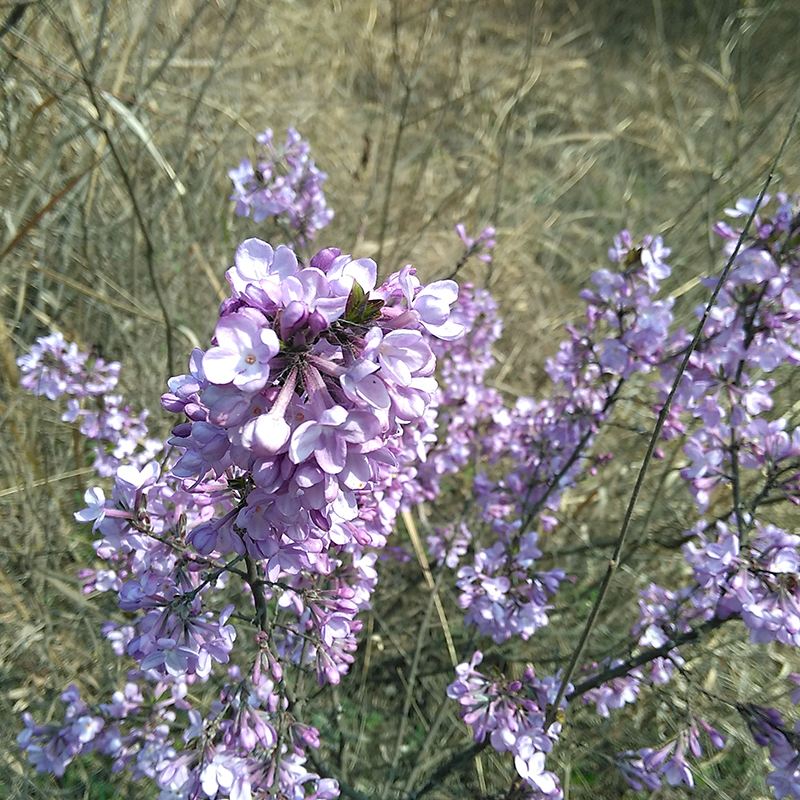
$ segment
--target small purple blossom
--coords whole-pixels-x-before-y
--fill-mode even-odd
[[[238,216],[251,216],[256,224],[272,217],[280,225],[288,228],[297,244],[303,245],[312,241],[320,230],[329,224],[333,217],[333,211],[328,208],[322,187],[328,176],[319,170],[310,155],[310,146],[295,129],[289,128],[283,146],[276,145],[272,130],[267,130],[257,136],[258,153],[254,160],[244,159],[237,168],[231,169],[228,174],[233,184],[233,192],[231,199],[235,201],[235,211]]]

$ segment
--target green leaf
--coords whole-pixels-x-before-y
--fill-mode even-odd
[[[354,281],[346,306],[345,313],[345,319],[352,321],[359,321],[365,304],[367,299],[364,291],[358,282]]]

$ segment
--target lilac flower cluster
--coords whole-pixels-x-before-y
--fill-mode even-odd
[[[100,396],[113,390],[118,382],[121,365],[117,362],[107,362],[100,358],[91,358],[89,354],[80,350],[76,344],[67,342],[61,333],[56,332],[37,339],[28,352],[16,360],[21,372],[20,381],[21,386],[35,395],[54,400],[66,395],[71,398],[81,398],[91,396]]]
[[[55,332],[36,340],[29,352],[16,360],[20,370],[20,385],[33,394],[55,400],[66,398],[67,404],[61,418],[65,422],[75,425],[84,438],[94,442],[94,468],[103,478],[112,475],[120,464],[130,461],[141,465],[149,461],[161,451],[162,443],[148,436],[146,411],[136,412],[115,390],[118,386],[120,367],[119,362],[109,362],[83,351],[73,342],[67,342],[61,333]]]
[[[95,552],[104,565],[101,570],[85,570],[81,575],[86,591],[114,591],[121,610],[137,614],[126,627],[123,649],[155,680],[206,681],[210,675],[213,663],[227,664],[236,633],[228,621],[233,608],[228,606],[219,613],[212,613],[203,602],[212,582],[202,569],[213,569],[209,560],[195,555],[186,546],[185,529],[200,526],[215,513],[215,498],[204,493],[187,491],[176,481],[160,474],[160,467],[155,461],[140,470],[129,464],[117,469],[111,496],[107,498],[101,487],[87,490],[85,498],[88,506],[75,514],[77,520],[91,524],[100,537],[94,542]]]
[[[48,772],[58,777],[63,776],[66,766],[79,754],[93,750],[108,751],[109,747],[113,747],[110,740],[120,734],[104,731],[106,720],[95,713],[82,701],[77,687],[70,685],[60,697],[66,706],[62,725],[49,725],[42,726],[35,724],[29,713],[23,716],[24,728],[17,738],[18,744],[26,751],[31,762],[38,771]]]
[[[118,467],[110,497],[99,487],[86,491],[86,507],[74,515],[99,535],[94,548],[104,567],[82,573],[86,591],[114,591],[126,623],[108,623],[103,630],[117,654],[129,656],[137,665],[129,674],[131,696],[169,697],[132,706],[118,719],[104,704],[91,709],[70,697],[63,725],[37,726],[29,720],[19,742],[39,769],[60,774],[75,756],[95,749],[112,757],[117,768],[154,781],[169,798],[245,798],[266,793],[323,800],[339,796],[336,783],[305,768],[309,750],[319,746],[318,732],[298,720],[285,672],[314,673],[320,683],[338,683],[351,665],[361,624],[356,615],[368,606],[377,581],[376,550],[385,544],[403,495],[397,477],[418,456],[420,424],[438,391],[431,338],[462,336],[463,326],[450,313],[459,291],[452,280],[422,286],[412,266],[405,267],[377,286],[377,264],[327,249],[302,266],[293,250],[250,238],[237,249],[234,266],[227,273],[232,295],[222,304],[211,348],[191,354],[188,373],[171,379],[161,404],[184,417],[168,440],[174,451],[164,472],[157,462]],[[217,699],[204,709],[188,692],[212,680],[226,679]],[[255,630],[242,647],[234,618]]]
[[[756,219],[755,231],[737,257],[676,394],[663,433],[668,440],[682,437],[689,465],[680,471],[703,512],[719,496],[721,487],[732,488],[732,506],[720,518],[702,519],[681,537],[692,580],[675,590],[652,584],[640,593],[639,618],[632,630],[635,659],[610,658],[582,669],[589,677],[568,699],[594,706],[600,717],[639,700],[646,685],[666,685],[684,665],[678,644],[694,640],[703,628],[740,618],[754,643],[800,644],[800,537],[755,516],[763,505],[800,499],[800,430],[792,419],[771,417],[778,380],[764,377],[786,364],[797,364],[800,257],[798,200],[780,194],[772,217]],[[637,375],[652,375],[658,412],[692,336],[682,329],[670,334],[672,300],[655,297],[669,270],[663,259],[670,253],[658,238],[646,237],[639,246],[623,231],[609,254],[620,270],[601,270],[591,277],[594,288],[581,293],[588,305],[585,325],[569,328],[570,336],[547,366],[554,385],[553,397],[542,401],[523,398],[508,412],[502,405],[492,418],[492,435],[484,441],[477,423],[465,435],[487,463],[512,461],[512,470],[498,479],[481,473],[473,484],[481,518],[440,529],[428,540],[435,558],[453,568],[472,553],[472,564],[459,567],[457,583],[468,621],[499,643],[514,635],[526,639],[547,622],[548,602],[565,576],[556,569],[544,577],[535,570],[539,540],[529,527],[538,523],[544,531],[553,530],[563,491],[602,461],[588,457],[589,450],[625,385]],[[631,785],[639,790],[694,783],[686,755],[702,756],[698,729],[704,730],[713,747],[720,750],[725,741],[707,721],[699,718],[664,747],[622,754],[619,765]],[[796,766],[793,734],[780,740],[788,743],[773,761],[781,767],[780,777],[769,779],[778,797],[789,796]],[[742,233],[722,222],[714,229],[726,239],[726,256]],[[752,211],[752,201],[741,201],[730,215],[739,217]],[[520,599],[520,588],[536,590]]]
[[[463,329],[448,317],[458,289],[446,280],[423,288],[409,266],[376,289],[376,265],[369,259],[354,260],[336,250],[323,251],[302,268],[291,250],[250,239],[238,248],[234,267],[227,273],[233,296],[224,303],[211,349],[193,354],[189,374],[173,379],[163,401],[169,411],[186,413],[187,421],[175,427],[170,443],[183,451],[172,473],[185,478],[232,475],[240,487],[235,508],[225,516],[192,532],[191,539],[202,553],[233,551],[265,560],[268,577],[274,582],[303,571],[328,574],[331,570],[327,555],[331,547],[381,545],[384,534],[360,523],[363,506],[373,505],[376,493],[389,486],[399,463],[408,460],[402,429],[423,417],[437,389],[433,373],[435,361],[427,336],[459,336]]]
[[[681,475],[690,482],[699,509],[706,510],[721,486],[729,484],[731,473],[741,470],[770,471],[777,487],[796,502],[800,501],[800,486],[797,467],[800,457],[800,434],[787,428],[787,420],[766,417],[773,408],[774,379],[766,378],[782,365],[800,365],[800,245],[797,241],[797,201],[780,193],[771,219],[756,218],[754,236],[738,254],[699,344],[692,356],[677,392],[665,433],[668,438],[686,433],[692,422],[699,423],[689,434],[684,449],[690,462]],[[731,252],[742,232],[721,221],[714,230],[725,239],[725,253]],[[681,329],[671,337],[670,348],[678,353],[688,344],[689,335]],[[673,380],[678,359],[672,359],[663,364],[663,392]],[[752,208],[752,201],[741,201],[729,213],[736,218]]]
[[[36,725],[27,714],[24,718],[25,727],[17,739],[37,769],[61,776],[74,757],[95,752],[112,758],[114,771],[127,771],[134,779],[156,782],[163,798],[225,798],[247,800],[270,789],[279,796],[311,800],[332,800],[340,795],[336,782],[307,770],[304,750],[319,746],[317,730],[294,722],[281,734],[270,720],[280,720],[285,713],[271,679],[263,678],[246,685],[240,679],[225,685],[205,718],[190,704],[185,691],[174,686],[166,697],[158,685],[150,691],[131,681],[113,695],[110,702],[90,709],[72,686],[61,696],[66,706],[62,725]],[[173,739],[174,730],[184,731],[180,739]],[[235,670],[231,670],[231,678],[241,678]],[[264,758],[274,752],[274,762]]]
[[[767,782],[778,800],[786,798],[793,800],[800,798],[800,721],[796,721],[793,727],[787,724],[782,714],[775,708],[747,704],[739,707],[740,712],[746,721],[754,740],[758,745],[768,748],[769,758],[773,768],[767,778]]]
[[[548,622],[549,602],[566,576],[563,570],[536,571],[535,565],[541,553],[533,526],[539,522],[545,530],[552,529],[563,493],[587,468],[585,455],[619,395],[622,384],[635,373],[647,373],[660,361],[671,317],[671,302],[653,297],[670,270],[663,260],[669,253],[660,240],[648,238],[636,248],[626,231],[615,242],[612,259],[622,265],[622,271],[599,270],[591,277],[595,288],[581,293],[587,304],[585,324],[568,328],[569,336],[546,366],[554,387],[551,397],[541,400],[521,398],[511,410],[503,408],[497,395],[491,395],[491,427],[481,451],[486,460],[506,462],[509,470],[497,480],[480,473],[474,488],[489,537],[487,545],[474,547],[474,561],[459,568],[457,583],[467,621],[499,643],[515,635],[527,639]]]
[[[639,698],[643,676],[640,669],[632,669],[626,674],[620,677],[613,678],[595,688],[585,692],[581,699],[584,704],[594,704],[596,712],[600,717],[609,718],[611,711],[621,709],[627,705],[636,703]],[[620,659],[611,659],[608,663],[604,664],[603,668],[613,668],[623,663]],[[598,671],[602,665],[594,663],[587,668],[592,671]]]
[[[476,669],[483,659],[481,651],[475,651],[469,663],[460,664],[456,669],[456,680],[448,686],[447,695],[461,706],[460,718],[471,728],[476,742],[488,742],[497,752],[509,752],[513,755],[516,771],[530,789],[530,800],[561,800],[563,795],[557,775],[545,769],[545,759],[560,735],[561,727],[559,721],[546,726],[545,717],[546,708],[554,702],[559,683],[558,677],[538,678],[532,667],[528,665],[521,680],[493,680]]]
[[[662,781],[673,787],[684,785],[691,789],[695,785],[691,767],[686,757],[690,755],[699,760],[704,754],[700,732],[704,732],[712,748],[718,750],[724,749],[725,738],[703,718],[695,718],[687,729],[682,731],[672,740],[658,749],[644,748],[634,752],[627,752],[620,755],[618,765],[623,776],[630,786],[637,791],[654,791],[662,787]]]
[[[684,535],[684,556],[692,569],[693,583],[672,591],[653,585],[641,594],[640,619],[633,632],[641,646],[660,647],[698,622],[720,619],[742,618],[754,643],[780,642],[797,647],[800,622],[797,577],[800,566],[800,537],[758,519],[756,514],[765,503],[797,502],[800,483],[800,430],[789,418],[772,418],[774,383],[759,376],[796,361],[797,327],[796,285],[800,251],[796,242],[797,200],[779,194],[774,215],[768,219],[757,218],[755,234],[736,258],[704,335],[680,383],[665,430],[668,438],[686,436],[684,451],[691,463],[680,472],[703,511],[724,486],[732,489],[733,504],[722,518],[709,522],[702,520]],[[688,340],[688,334],[680,330],[669,340],[673,356],[665,360],[658,384],[662,394],[675,373],[675,364]],[[724,237],[728,253],[741,233],[720,222],[714,229]],[[761,479],[746,502],[741,493],[748,472]],[[651,664],[652,671],[661,671],[661,682],[668,679],[673,665],[660,659]],[[741,201],[729,213],[736,218],[752,210],[752,201]]]
[[[800,588],[796,577],[800,574],[800,536],[789,533],[773,525],[757,523],[746,543],[741,541],[738,533],[718,522],[716,541],[709,541],[702,535],[698,544],[690,543],[685,546],[688,560],[694,568],[694,578],[704,591],[693,603],[697,606],[704,604],[709,610],[707,616],[712,614],[724,618],[740,616],[750,633],[751,642],[764,644],[775,641],[795,647],[800,646]]]
[[[652,584],[640,592],[639,617],[631,632],[639,648],[661,648],[698,625],[716,620],[741,619],[749,631],[751,641],[760,645],[775,641],[797,647],[800,628],[800,594],[797,577],[800,572],[800,538],[773,525],[755,522],[745,541],[726,523],[719,521],[712,528],[702,523],[687,534],[690,539],[683,547],[684,556],[692,571],[693,583],[674,591]],[[641,670],[632,670],[628,674],[586,694],[583,700],[598,699],[610,691],[617,703],[623,694],[636,696],[645,677]],[[647,680],[656,685],[666,684],[683,661],[677,649],[650,661],[647,668]]]
[[[328,176],[318,169],[310,155],[310,146],[294,128],[288,128],[284,145],[276,145],[272,130],[268,129],[256,137],[258,152],[254,161],[243,159],[238,167],[228,172],[233,185],[233,193],[231,199],[235,201],[235,213],[239,216],[252,218],[258,224],[267,219],[274,219],[279,226],[289,231],[293,242],[302,245],[310,243],[321,229],[327,226],[333,218],[333,211],[328,208],[322,187]]]

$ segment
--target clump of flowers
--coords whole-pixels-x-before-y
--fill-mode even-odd
[[[798,363],[800,232],[797,200],[779,194],[772,217],[756,217],[754,231],[737,257],[675,395],[663,432],[667,440],[682,438],[689,464],[680,471],[703,513],[725,488],[732,499],[723,514],[701,519],[680,540],[692,579],[673,590],[652,583],[640,593],[639,612],[626,658],[610,658],[577,671],[587,677],[562,692],[566,699],[593,706],[600,717],[641,700],[649,686],[667,685],[685,665],[680,645],[698,640],[704,631],[741,619],[755,644],[775,642],[797,647],[800,627],[800,536],[758,518],[765,506],[797,501],[800,475],[799,431],[795,419],[771,415],[777,381],[766,377],[783,365]],[[482,444],[478,425],[467,436],[489,462],[511,463],[512,469],[500,478],[480,473],[473,484],[480,516],[458,527],[446,527],[430,539],[434,555],[448,565],[461,564],[456,576],[467,621],[498,643],[517,636],[526,640],[545,624],[564,571],[539,572],[540,534],[531,527],[554,531],[564,490],[606,461],[591,455],[591,446],[630,382],[647,375],[658,396],[653,408],[658,412],[692,336],[681,328],[670,334],[672,300],[655,296],[671,271],[664,261],[670,252],[658,238],[646,237],[638,244],[623,230],[608,253],[619,269],[598,271],[592,277],[593,287],[581,293],[588,305],[585,324],[568,328],[570,336],[547,366],[555,390],[544,400],[522,398],[507,416],[495,413],[490,437]],[[665,746],[621,754],[619,766],[631,787],[653,790],[663,783],[694,785],[687,756],[701,757],[700,729],[717,750],[725,741],[708,722],[699,718]],[[799,739],[784,725],[774,722],[771,737],[777,769],[769,781],[778,797],[795,797]],[[714,228],[726,240],[726,255],[743,233],[722,222]],[[751,212],[753,203],[742,200],[731,213],[735,218]],[[542,759],[552,746],[543,740]]]
[[[800,798],[800,721],[796,721],[793,726],[787,723],[780,711],[774,708],[760,706],[753,704],[746,704],[739,707],[739,711],[747,723],[756,744],[768,749],[770,763],[774,767],[766,779],[778,800]]]
[[[512,409],[505,409],[497,394],[482,398],[482,405],[491,409],[491,424],[482,437],[473,423],[465,440],[480,439],[478,450],[488,462],[501,461],[507,470],[499,479],[480,473],[473,486],[480,510],[480,526],[486,530],[485,544],[475,546],[472,563],[462,564],[456,576],[467,621],[499,643],[517,635],[526,640],[547,623],[551,599],[566,576],[562,569],[536,570],[536,563],[541,555],[536,523],[551,531],[563,492],[587,471],[587,455],[602,424],[608,418],[624,384],[635,374],[649,372],[662,356],[666,332],[672,318],[670,302],[653,298],[669,269],[663,260],[669,252],[659,239],[648,239],[638,248],[624,231],[616,242],[612,258],[623,266],[619,273],[601,269],[591,277],[595,288],[582,292],[587,305],[585,323],[569,327],[569,336],[546,366],[553,385],[552,395],[542,400],[520,398]]]
[[[678,391],[664,436],[671,438],[684,434],[694,424],[683,448],[690,462],[681,473],[690,484],[698,507],[704,511],[734,471],[768,470],[787,497],[800,502],[800,486],[792,466],[800,454],[800,434],[791,431],[784,418],[770,418],[776,381],[769,376],[783,365],[800,365],[800,288],[797,201],[779,193],[773,217],[755,219],[755,232],[737,257],[700,342],[692,355]],[[730,253],[742,232],[722,221],[714,229],[724,239],[724,251]],[[678,352],[688,343],[688,332],[679,329],[671,338],[670,349]],[[662,393],[674,376],[677,359],[671,359],[663,365]],[[731,215],[739,218],[750,201],[741,201]]]
[[[623,776],[631,788],[637,791],[653,791],[661,788],[663,780],[672,787],[684,785],[690,789],[694,787],[694,777],[688,757],[701,758],[704,754],[701,731],[705,733],[706,738],[712,749],[721,750],[725,745],[725,738],[703,718],[695,718],[687,729],[680,731],[676,737],[658,749],[643,748],[635,752],[620,753],[618,765]]]
[[[510,752],[513,756],[516,769],[520,777],[532,789],[535,800],[561,800],[563,793],[556,775],[545,769],[545,758],[557,741],[561,730],[560,722],[546,723],[546,710],[554,701],[558,686],[557,678],[538,679],[531,665],[527,667],[521,680],[492,680],[477,669],[483,659],[482,653],[476,650],[469,663],[460,664],[456,669],[457,678],[447,689],[447,696],[457,701],[461,708],[460,717],[471,728],[476,742],[489,744],[499,752]]]
[[[291,241],[299,245],[306,245],[315,239],[319,231],[330,223],[334,212],[328,207],[322,187],[327,178],[326,174],[318,169],[310,154],[310,144],[293,128],[288,128],[283,146],[276,144],[273,130],[267,129],[256,137],[257,153],[254,159],[244,158],[238,166],[228,172],[233,185],[231,199],[235,201],[235,213],[242,217],[251,217],[257,224],[271,218],[278,227],[288,233]]]
[[[103,477],[111,476],[121,464],[130,462],[140,465],[147,463],[161,451],[163,444],[148,435],[147,421],[148,411],[135,411],[117,391],[121,366],[118,362],[109,362],[80,349],[76,343],[66,341],[61,333],[54,332],[36,340],[29,352],[16,360],[20,370],[20,385],[33,394],[53,400],[66,399],[66,406],[61,417],[63,421],[75,425],[82,436],[94,443],[94,469]]]
[[[423,285],[409,265],[377,285],[377,264],[327,248],[302,265],[293,250],[250,238],[237,249],[234,266],[227,273],[232,295],[222,303],[211,347],[192,353],[188,373],[171,379],[162,404],[183,417],[168,442],[175,451],[166,472],[156,462],[118,467],[110,497],[97,487],[86,492],[87,507],[75,515],[100,534],[94,549],[106,568],[83,575],[88,591],[114,591],[128,623],[105,627],[107,639],[138,664],[121,701],[91,709],[70,692],[64,724],[38,727],[29,718],[20,741],[38,768],[60,774],[75,755],[97,750],[113,757],[116,767],[153,780],[172,797],[245,798],[263,791],[323,799],[339,796],[336,782],[306,770],[307,751],[318,746],[318,732],[298,720],[285,671],[313,672],[321,684],[338,682],[354,660],[359,611],[367,607],[377,579],[375,549],[384,546],[398,506],[385,500],[402,466],[416,459],[418,444],[405,430],[423,418],[437,391],[431,338],[460,336],[464,329],[449,315],[458,291],[452,280]],[[218,699],[205,708],[187,698],[188,687],[213,680],[220,685]],[[233,614],[251,631],[241,648]]]

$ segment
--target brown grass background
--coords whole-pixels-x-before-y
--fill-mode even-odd
[[[798,100],[800,7],[794,2],[695,0],[524,2],[520,0],[328,0],[108,0],[33,1],[0,40],[0,520],[0,798],[144,797],[143,789],[114,784],[100,759],[77,764],[60,784],[31,775],[12,743],[24,709],[42,718],[58,709],[57,693],[76,680],[89,697],[102,695],[125,674],[97,633],[111,608],[81,595],[75,574],[91,555],[90,537],[71,522],[90,470],[53,405],[18,391],[14,357],[51,328],[124,364],[123,386],[131,400],[153,411],[153,429],[164,432],[171,423],[157,409],[166,374],[182,371],[187,352],[211,333],[222,276],[239,238],[270,233],[232,215],[226,171],[250,150],[255,132],[294,125],[310,140],[317,163],[330,174],[326,190],[337,217],[317,243],[377,257],[384,274],[412,261],[427,279],[447,275],[460,250],[451,228],[461,219],[475,232],[491,221],[499,231],[492,272],[471,268],[466,277],[492,286],[507,322],[495,381],[510,396],[540,390],[543,359],[554,350],[562,323],[578,313],[577,290],[604,259],[610,236],[621,227],[664,234],[674,249],[671,288],[679,292],[678,314],[686,316],[697,296],[693,280],[719,265],[708,224],[739,194],[756,195]],[[349,680],[320,705],[318,720],[341,774],[375,797],[395,754],[397,715],[410,695],[408,734],[397,758],[403,775],[416,779],[445,747],[462,747],[468,736],[442,698],[450,668],[436,615],[425,623],[426,589],[414,562],[383,587],[385,593],[366,623],[365,645]],[[625,791],[604,760],[617,749],[655,744],[676,725],[665,712],[637,710],[602,728],[589,715],[566,740],[559,766],[571,798],[617,798]],[[613,478],[603,485],[588,483],[568,502],[569,542],[608,541],[641,447],[643,412],[631,403],[622,415],[630,430],[613,433],[622,454]],[[762,649],[757,659],[720,633],[701,672],[738,697],[792,668],[786,653]],[[733,752],[703,770],[698,798],[764,797],[762,754],[734,733]],[[598,653],[627,630],[635,613],[634,593],[662,563],[636,551],[599,633]],[[434,797],[475,796],[509,784],[509,764],[486,754]],[[562,658],[578,633],[561,623],[545,637],[503,653],[510,660]],[[664,494],[655,530],[677,533],[691,513]],[[775,179],[789,190],[800,188],[799,146],[795,136]],[[574,601],[581,610],[594,568],[585,556],[567,563],[580,580]],[[453,588],[442,585],[449,615],[457,619]],[[409,689],[410,663],[418,647],[422,666]],[[20,14],[14,3],[0,2],[0,21]],[[166,326],[172,331],[173,363],[168,365]],[[466,652],[468,634],[456,630],[460,652]]]

